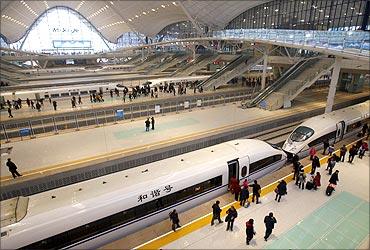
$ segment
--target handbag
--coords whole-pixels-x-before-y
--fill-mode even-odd
[[[276,187],[274,191],[277,195],[278,192],[278,188]]]

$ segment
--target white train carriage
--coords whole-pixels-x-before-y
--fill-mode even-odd
[[[247,178],[251,181],[275,170],[283,166],[286,160],[286,155],[282,150],[262,141],[247,139],[241,139],[223,143],[213,146],[101,177],[76,184],[63,187],[26,197],[12,199],[1,202],[1,249],[25,248],[32,249],[55,248],[96,248],[155,223],[168,217],[169,212],[175,208],[180,212],[216,197],[226,192],[230,178],[234,176],[240,180]]]
[[[309,148],[313,146],[319,149],[323,147],[323,141],[328,140],[331,145],[340,141],[344,138],[360,131],[362,127],[362,123],[367,121],[369,117],[369,101],[366,102],[338,110],[325,114],[310,118],[298,126],[290,135],[285,142],[282,148],[288,155],[289,158],[295,154],[302,157],[308,155]]]

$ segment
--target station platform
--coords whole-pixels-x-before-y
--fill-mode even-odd
[[[131,245],[134,238],[127,237],[125,241],[118,241],[105,246],[100,249],[109,249],[126,247],[138,249],[250,249],[369,249],[369,151],[361,160],[357,155],[352,163],[348,163],[348,153],[344,162],[338,162],[333,171],[339,170],[339,181],[336,189],[330,197],[324,194],[330,177],[325,169],[327,157],[320,155],[321,168],[317,169],[321,174],[321,187],[317,190],[299,189],[292,180],[292,174],[287,175],[263,187],[261,204],[252,203],[248,208],[240,207],[239,202],[232,202],[233,195],[226,194],[230,199],[220,199],[223,211],[221,220],[225,220],[225,212],[232,204],[237,208],[238,216],[235,221],[233,231],[226,231],[226,223],[219,224],[215,221],[215,226],[210,226],[212,201],[208,203],[208,213],[188,223],[181,213],[179,223],[183,225],[175,232],[170,231],[170,224],[167,220],[162,227],[167,226],[166,233],[143,244],[135,247]],[[267,241],[264,240],[265,226],[263,220],[270,212],[274,213],[277,223],[271,235]],[[285,179],[288,183],[288,194],[282,198],[279,203],[274,200],[275,195],[273,191],[280,179]],[[254,219],[254,228],[256,234],[248,247],[246,244],[245,224],[250,218]],[[139,233],[142,235],[149,231],[150,227]],[[307,165],[304,172],[310,171],[311,167]],[[200,215],[205,211],[198,210]],[[231,201],[225,205],[227,200]],[[305,159],[306,164],[309,159]]]
[[[292,108],[273,111],[268,111],[257,108],[241,109],[238,103],[193,110],[192,112],[186,111],[176,114],[155,116],[155,130],[145,131],[144,118],[132,121],[126,121],[113,125],[109,125],[96,128],[27,140],[2,144],[2,151],[8,149],[8,153],[1,154],[1,185],[13,184],[34,178],[43,177],[58,172],[74,169],[98,162],[102,162],[124,157],[131,154],[141,152],[196,139],[214,133],[220,133],[244,126],[260,124],[279,118],[292,115],[317,108],[323,108],[326,104],[326,92],[313,90],[303,93],[295,102]],[[6,158],[11,158],[17,164],[19,172],[24,175],[20,178],[13,179],[5,166]],[[335,104],[362,97],[368,93],[351,94],[340,92],[336,96]]]

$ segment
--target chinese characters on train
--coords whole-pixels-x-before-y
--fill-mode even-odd
[[[173,188],[171,185],[167,185],[162,189],[157,189],[151,190],[149,194],[143,194],[139,196],[138,197],[138,202],[142,202],[146,200],[148,197],[155,198],[161,196],[161,195],[170,193]]]

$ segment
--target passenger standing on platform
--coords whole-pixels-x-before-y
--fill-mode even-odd
[[[154,130],[154,128],[155,122],[154,117],[151,117],[151,129]]]
[[[49,103],[52,104],[52,100],[50,96],[48,99],[49,99]]]
[[[293,180],[295,179],[296,181],[295,180],[295,185],[298,185],[298,178],[300,171],[301,170],[303,166],[302,165],[298,160],[297,162],[293,162],[294,171]]]
[[[238,214],[234,206],[232,206],[226,211],[227,215],[225,219],[225,220],[227,223],[227,227],[226,231],[228,231],[230,228],[230,231],[233,231],[233,228],[234,220],[237,218]]]
[[[338,173],[339,175],[339,170],[336,170],[331,176],[329,180],[329,183],[335,185],[337,185],[337,183],[339,180]]]
[[[348,162],[351,163],[352,163],[353,160],[357,152],[356,152],[357,150],[355,145],[352,145],[352,146],[349,151],[349,158]]]
[[[346,153],[347,151],[347,149],[345,145],[343,145],[340,149],[340,159],[343,163],[344,162]]]
[[[247,201],[249,197],[249,193],[248,184],[247,186],[243,186],[242,191],[241,189],[240,200],[240,205],[244,207],[246,202],[247,202],[247,207],[251,204],[249,203],[251,202]]]
[[[365,142],[364,141],[360,147],[359,152],[358,150],[359,158],[360,159],[362,159],[363,155],[364,157],[365,151],[369,150],[368,149],[368,144]]]
[[[39,113],[41,110],[41,106],[39,102],[36,103],[36,108],[38,111]]]
[[[72,108],[76,108],[76,103],[74,99],[72,97],[71,102]]]
[[[29,108],[30,106],[30,101],[28,97],[26,100],[26,102],[28,106]]]
[[[321,177],[320,172],[317,172],[316,175],[313,180],[314,185],[313,189],[314,187],[314,190],[318,190],[316,189],[321,186]]]
[[[93,97],[91,93],[90,94],[90,102],[93,103]]]
[[[243,187],[244,187],[248,189],[249,185],[249,183],[247,179],[244,179],[243,184],[242,183]]]
[[[274,217],[272,212],[270,212],[268,216],[265,216],[264,221],[266,229],[264,238],[266,242],[268,238],[271,235],[272,231],[274,228],[274,224],[278,222],[277,221],[275,217]]]
[[[369,127],[367,123],[365,123],[362,128],[362,136],[365,136],[366,132],[368,131]]]
[[[150,121],[148,117],[146,121],[145,120],[146,131],[149,131],[150,125]]]
[[[220,201],[217,200],[212,206],[213,212],[211,223],[211,226],[215,225],[214,224],[214,220],[216,219],[220,222],[218,223],[223,223],[223,222],[220,218],[220,214],[222,210],[219,206],[220,202]]]
[[[238,183],[233,189],[235,201],[239,201],[239,195],[241,191],[240,185]]]
[[[22,176],[17,170],[17,168],[16,164],[11,161],[11,158],[9,158],[8,157],[7,162],[6,164],[13,177],[14,178]]]
[[[275,190],[276,194],[275,201],[278,200],[276,201],[280,202],[282,196],[287,194],[287,184],[284,179],[283,181],[282,179],[282,182],[281,180],[277,186],[276,191]]]
[[[320,168],[320,158],[319,160],[318,156],[315,155],[312,160],[311,167],[311,173],[309,174],[313,175],[315,173],[316,169],[316,168]]]
[[[305,187],[306,178],[306,174],[305,174],[303,169],[302,169],[299,175],[299,181],[298,185],[300,189],[301,187],[303,191]]]
[[[253,238],[253,236],[257,233],[254,230],[254,220],[252,219],[248,219],[250,220],[246,222],[246,243],[248,246],[250,242]]]
[[[10,107],[8,107],[7,113],[8,111],[8,116],[9,118],[13,118],[12,112]]]
[[[332,156],[332,152],[333,153],[335,149],[334,150],[334,145],[330,145],[328,149],[328,152],[330,156]]]
[[[54,99],[53,103],[54,111],[58,110],[57,109],[57,103]]]
[[[328,159],[328,164],[326,170],[329,170],[329,173],[327,174],[331,175],[332,173],[332,171],[335,166],[336,162],[335,158],[337,157],[335,156],[333,156]]]
[[[78,100],[78,104],[81,105],[82,103],[82,99],[80,95],[79,94]]]
[[[329,146],[329,142],[328,139],[325,139],[323,143],[323,155],[325,155],[326,151],[326,150]]]
[[[316,151],[315,147],[313,146],[312,146],[309,151],[310,159],[312,161],[317,152]]]
[[[32,99],[30,103],[31,103],[31,108],[34,109],[35,109],[34,103]]]
[[[176,231],[176,229],[182,226],[178,223],[180,222],[179,219],[178,214],[175,208],[169,215],[170,219],[172,223],[172,229],[175,233]]]
[[[257,180],[254,180],[254,184],[249,185],[251,188],[252,186],[252,191],[253,193],[252,198],[252,202],[254,202],[254,198],[256,197],[256,204],[259,204],[260,202],[258,200],[260,196],[261,188],[261,187],[257,182]]]

